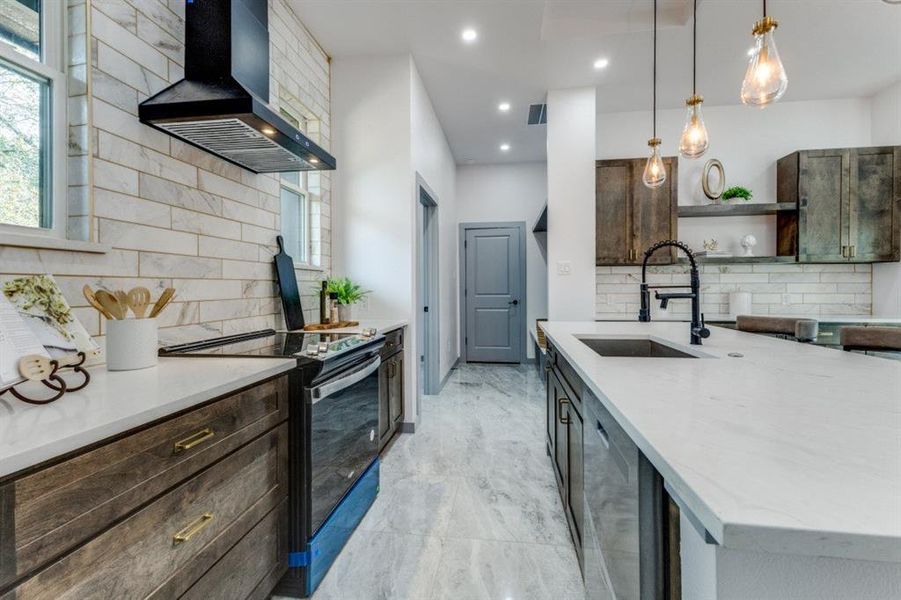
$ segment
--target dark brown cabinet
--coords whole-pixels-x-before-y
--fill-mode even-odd
[[[71,454],[0,482],[0,598],[34,599],[49,598],[266,598],[287,568],[288,429],[289,383],[284,375]]]
[[[677,224],[677,169],[678,161],[676,157],[663,158],[668,178],[662,187],[653,190],[645,187],[642,181],[642,173],[647,159],[620,159],[596,161],[596,265],[641,265],[644,250],[658,241],[676,238]],[[675,251],[657,252],[649,261],[654,264],[672,264],[675,259]]]
[[[403,330],[399,329],[386,333],[386,343],[382,351],[382,362],[379,374],[379,449],[382,450],[400,429],[404,415],[404,385]]]
[[[800,262],[874,262],[897,261],[901,258],[901,146],[890,147],[848,148],[798,151],[780,159],[777,164],[777,190],[779,202],[795,202],[799,210],[779,213],[777,219],[778,228],[777,245],[779,255],[797,257]]]

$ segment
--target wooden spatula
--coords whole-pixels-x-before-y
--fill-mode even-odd
[[[40,355],[28,355],[20,359],[18,367],[21,375],[27,379],[33,381],[41,381],[47,379],[53,371],[53,366],[50,358]],[[78,363],[81,359],[78,355],[69,355],[56,359],[60,368]]]
[[[96,299],[108,313],[112,315],[114,319],[125,319],[125,308],[113,294],[105,290],[97,290],[95,294]]]
[[[149,318],[156,318],[172,299],[175,293],[175,289],[171,287],[165,289],[154,305],[150,313]]]
[[[97,299],[93,290],[87,284],[83,288],[83,293],[89,304],[99,312],[107,319],[114,319],[113,315],[103,307]]]
[[[145,318],[144,316],[150,303],[151,297],[150,291],[145,287],[138,286],[128,291],[127,298],[128,305],[137,319]]]

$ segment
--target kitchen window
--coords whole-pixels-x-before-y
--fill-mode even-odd
[[[65,237],[66,225],[66,90],[64,30],[65,3],[58,0],[0,0],[0,228],[7,233],[39,233]]]
[[[311,257],[311,195],[307,188],[308,178],[305,172],[287,172],[280,175],[281,232],[285,245],[285,252],[293,258],[295,263],[304,266],[314,266]],[[297,118],[282,108],[281,115],[295,127],[306,133],[306,120],[302,118]]]

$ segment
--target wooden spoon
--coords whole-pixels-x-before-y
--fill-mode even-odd
[[[121,308],[122,317],[123,319],[127,318],[128,314],[128,306],[129,308],[128,296],[126,292],[121,290],[117,290],[113,292],[114,296],[119,303]]]
[[[112,315],[114,319],[125,319],[125,310],[123,306],[115,296],[109,292],[101,289],[96,291],[95,296],[104,309]]]
[[[97,299],[94,291],[87,284],[83,288],[83,292],[84,296],[92,307],[93,307],[107,319],[114,319],[113,315],[103,307]]]
[[[50,358],[40,355],[27,355],[21,358],[18,365],[20,374],[27,379],[33,381],[42,381],[47,379],[53,371],[53,366]],[[59,368],[61,368],[78,363],[81,359],[77,354],[60,357],[56,360]]]
[[[140,319],[144,318],[144,316],[150,303],[151,295],[149,290],[145,287],[138,286],[130,290],[127,295],[127,302],[136,318]]]
[[[165,289],[154,305],[150,313],[149,318],[154,318],[161,313],[163,309],[167,306],[174,296],[175,292],[174,288],[170,287]]]

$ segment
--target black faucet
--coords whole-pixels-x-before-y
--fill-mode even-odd
[[[691,299],[692,311],[692,316],[690,333],[692,345],[702,345],[702,339],[710,336],[710,331],[705,325],[704,318],[700,311],[700,279],[697,264],[693,253],[687,245],[681,242],[673,240],[666,240],[655,243],[645,252],[642,267],[642,278],[640,288],[640,303],[639,322],[651,322],[650,307],[650,288],[686,288],[682,285],[658,285],[650,286],[646,281],[646,271],[648,260],[658,250],[665,247],[675,247],[682,250],[688,258],[690,265],[690,292],[671,292],[661,293],[655,290],[655,296],[660,302],[661,309],[666,309],[670,299]]]

